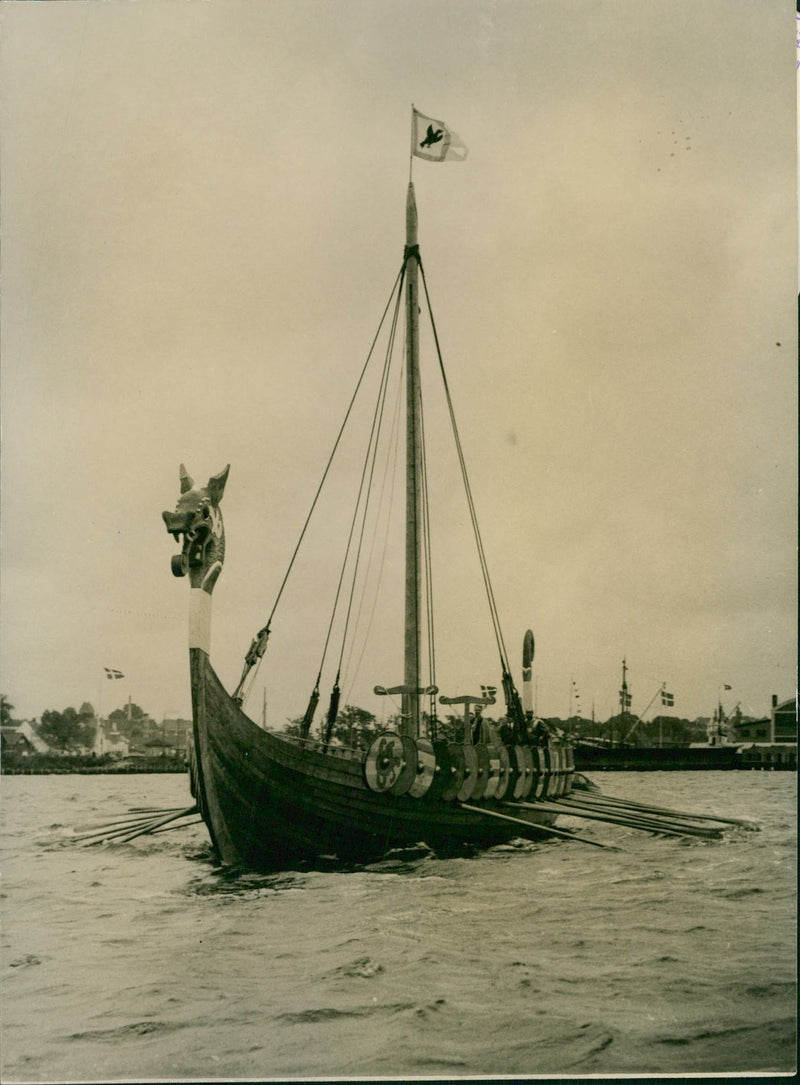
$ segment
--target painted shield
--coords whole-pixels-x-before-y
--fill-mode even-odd
[[[420,798],[428,792],[434,780],[436,768],[436,759],[433,745],[427,738],[421,737],[416,740],[417,758],[416,774],[408,793],[415,798]]]
[[[478,780],[478,759],[474,747],[467,743],[462,745],[465,769],[463,782],[457,794],[458,799],[465,802],[470,800],[473,796],[473,791]]]
[[[549,779],[549,770],[544,748],[537,747],[532,750],[534,761],[534,769],[535,785],[533,793],[533,798],[540,799],[544,797]]]
[[[575,774],[574,753],[574,748],[570,745],[565,749],[566,771],[566,779],[564,793],[566,796],[572,791],[572,787]]]
[[[442,799],[446,801],[452,801],[456,799],[464,782],[466,768],[463,747],[460,743],[450,741],[447,745],[450,762],[449,774],[442,792]]]
[[[500,780],[500,773],[501,765],[499,751],[497,746],[487,743],[487,749],[489,761],[488,774],[486,786],[484,792],[484,798],[489,799],[497,797],[497,791]]]
[[[556,770],[554,791],[555,797],[559,797],[563,794],[565,781],[565,770],[564,751],[562,747],[556,747],[553,752],[555,756],[554,761]]]
[[[533,782],[533,761],[531,747],[524,745],[516,745],[515,751],[519,759],[519,766],[521,771],[520,778],[515,789],[515,798],[525,799],[529,796]]]
[[[506,790],[506,798],[512,799],[517,797],[516,791],[521,774],[521,770],[517,756],[515,746],[504,746],[509,757],[508,784]]]
[[[509,791],[511,783],[511,767],[509,753],[508,749],[504,745],[500,745],[494,748],[499,762],[499,772],[497,784],[494,794],[495,799],[503,799]]]
[[[452,780],[452,760],[448,743],[444,740],[434,740],[433,747],[436,762],[434,778],[428,793],[429,799],[440,799],[444,797],[444,792]]]
[[[364,764],[364,773],[366,782],[371,791],[382,792],[389,790],[397,781],[402,769],[404,757],[401,736],[392,732],[387,732],[374,738],[368,749]]]
[[[546,798],[554,798],[556,795],[557,777],[556,772],[556,759],[557,753],[555,747],[549,745],[542,750],[546,767],[547,781],[544,794]]]
[[[409,736],[401,736],[401,740],[403,752],[403,763],[397,779],[390,789],[391,794],[398,796],[406,794],[411,787],[416,777],[418,761],[417,748],[415,740]]]
[[[474,781],[471,797],[474,801],[484,797],[489,778],[490,761],[488,747],[483,743],[476,743],[474,749],[477,760],[477,775]]]

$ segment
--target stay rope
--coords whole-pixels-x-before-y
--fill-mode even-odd
[[[244,704],[251,692],[268,642],[272,621],[289,578],[345,430],[373,355],[375,348],[393,299],[401,286],[405,271],[405,262],[397,275],[366,358],[322,476],[312,502],[266,623],[253,639],[246,655],[244,667],[238,684],[233,694],[233,698],[240,706]]]
[[[465,459],[442,355],[424,270],[421,259],[419,264],[433,337],[449,415],[472,527],[477,549],[492,622],[504,676],[509,674],[507,655],[495,598],[480,530]]]
[[[395,338],[402,291],[403,268],[399,277],[399,284],[376,405],[373,414],[370,432],[343,560],[320,665],[320,676],[325,661],[338,608],[341,592],[357,526],[360,522],[346,609],[341,637],[337,670],[326,728],[325,741],[329,740],[338,709],[342,664],[351,618],[366,525],[374,479],[378,448],[382,429],[388,384],[388,379]]]
[[[348,670],[353,655],[355,634],[348,643],[372,489],[375,478],[378,449],[383,426],[392,356],[396,340],[402,294],[408,260],[416,259],[421,274],[428,313],[458,461],[503,675],[503,684],[510,715],[515,723],[523,720],[522,707],[510,673],[508,658],[470,482],[434,317],[424,269],[418,248],[407,251],[393,285],[343,420],[266,623],[253,640],[246,656],[242,675],[233,696],[241,706],[251,693],[267,644],[273,620],[330,471],[390,309],[394,303],[380,383],[347,540],[323,647],[316,681],[302,725],[302,733],[307,736],[319,699],[319,685],[331,641],[349,564],[353,560],[338,660],[325,737],[328,742],[338,709],[345,648],[349,642]],[[430,685],[435,687],[436,662],[431,541],[431,523],[423,411],[420,406],[420,449],[419,478],[421,493],[423,572],[426,618],[426,634]],[[435,733],[435,697],[432,693],[430,711]],[[363,594],[355,613],[357,626],[363,601]],[[377,590],[369,622],[371,627],[377,601]],[[367,644],[366,638],[358,660],[359,665]],[[369,571],[365,575],[364,592]]]

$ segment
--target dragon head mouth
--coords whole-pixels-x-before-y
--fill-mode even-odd
[[[172,560],[172,570],[175,576],[185,576],[191,567],[199,567],[204,563],[207,546],[210,541],[212,532],[212,517],[209,500],[196,491],[192,491],[181,496],[174,512],[165,511],[161,513],[167,530],[177,541],[182,543],[180,554],[174,556]]]
[[[174,575],[180,577],[190,574],[193,587],[207,582],[209,569],[216,565],[215,578],[221,565],[224,554],[224,537],[219,503],[227,477],[228,469],[210,479],[207,486],[195,488],[193,481],[181,465],[180,473],[181,491],[174,511],[163,511],[162,516],[166,529],[181,545],[180,553],[173,556],[171,566]]]

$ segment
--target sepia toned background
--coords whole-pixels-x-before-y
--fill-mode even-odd
[[[766,715],[772,693],[789,698],[796,685],[796,388],[795,11],[785,0],[677,0],[672,4],[519,0],[111,2],[5,4],[2,11],[2,659],[3,689],[21,717],[90,700],[105,712],[129,696],[153,715],[189,715],[184,584],[170,577],[171,543],[159,515],[176,501],[181,460],[199,482],[232,464],[224,501],[229,555],[215,595],[214,661],[225,683],[235,685],[249,640],[266,619],[402,257],[411,104],[454,127],[470,150],[465,163],[414,163],[421,247],[503,625],[517,677],[523,630],[536,632],[537,710],[564,716],[574,683],[601,720],[616,710],[621,661],[627,656],[635,711],[665,681],[681,716],[711,715],[723,682],[746,714]],[[436,468],[430,481],[442,543],[441,660],[448,691],[499,677],[480,592],[460,584],[478,571],[466,537],[467,513]],[[315,564],[333,549],[326,512],[297,587],[285,599],[254,697],[266,688],[271,726],[302,713],[315,676],[332,588]],[[379,647],[378,637],[344,689],[346,700],[369,707],[371,686],[401,681],[401,642]],[[103,666],[119,668],[126,679],[104,689]]]

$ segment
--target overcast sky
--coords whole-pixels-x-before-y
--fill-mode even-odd
[[[470,149],[465,163],[414,163],[421,249],[507,645],[518,684],[523,631],[535,630],[537,711],[565,716],[577,688],[583,715],[615,712],[623,656],[638,713],[665,681],[680,716],[711,715],[724,682],[724,706],[761,716],[796,688],[797,301],[795,11],[786,0],[448,0],[162,0],[2,4],[2,413],[2,688],[22,718],[90,700],[105,713],[130,697],[156,717],[190,713],[186,643],[187,583],[170,576],[173,545],[159,515],[176,501],[181,460],[199,482],[232,464],[225,498],[228,559],[214,596],[213,662],[232,688],[251,637],[265,621],[402,258],[411,104],[450,124]],[[433,561],[446,578],[437,611],[441,690],[454,695],[500,680],[483,597],[470,586],[477,568],[462,539],[467,517],[436,465],[430,471],[445,529]],[[326,511],[297,585],[287,591],[248,710],[259,719],[265,685],[271,726],[302,713],[316,674],[332,588],[320,569],[335,531]],[[372,686],[403,681],[396,601],[389,591],[378,607],[361,669],[345,681],[345,699],[375,709]],[[102,667],[120,668],[125,680],[105,683]],[[425,417],[437,448],[442,427]]]

